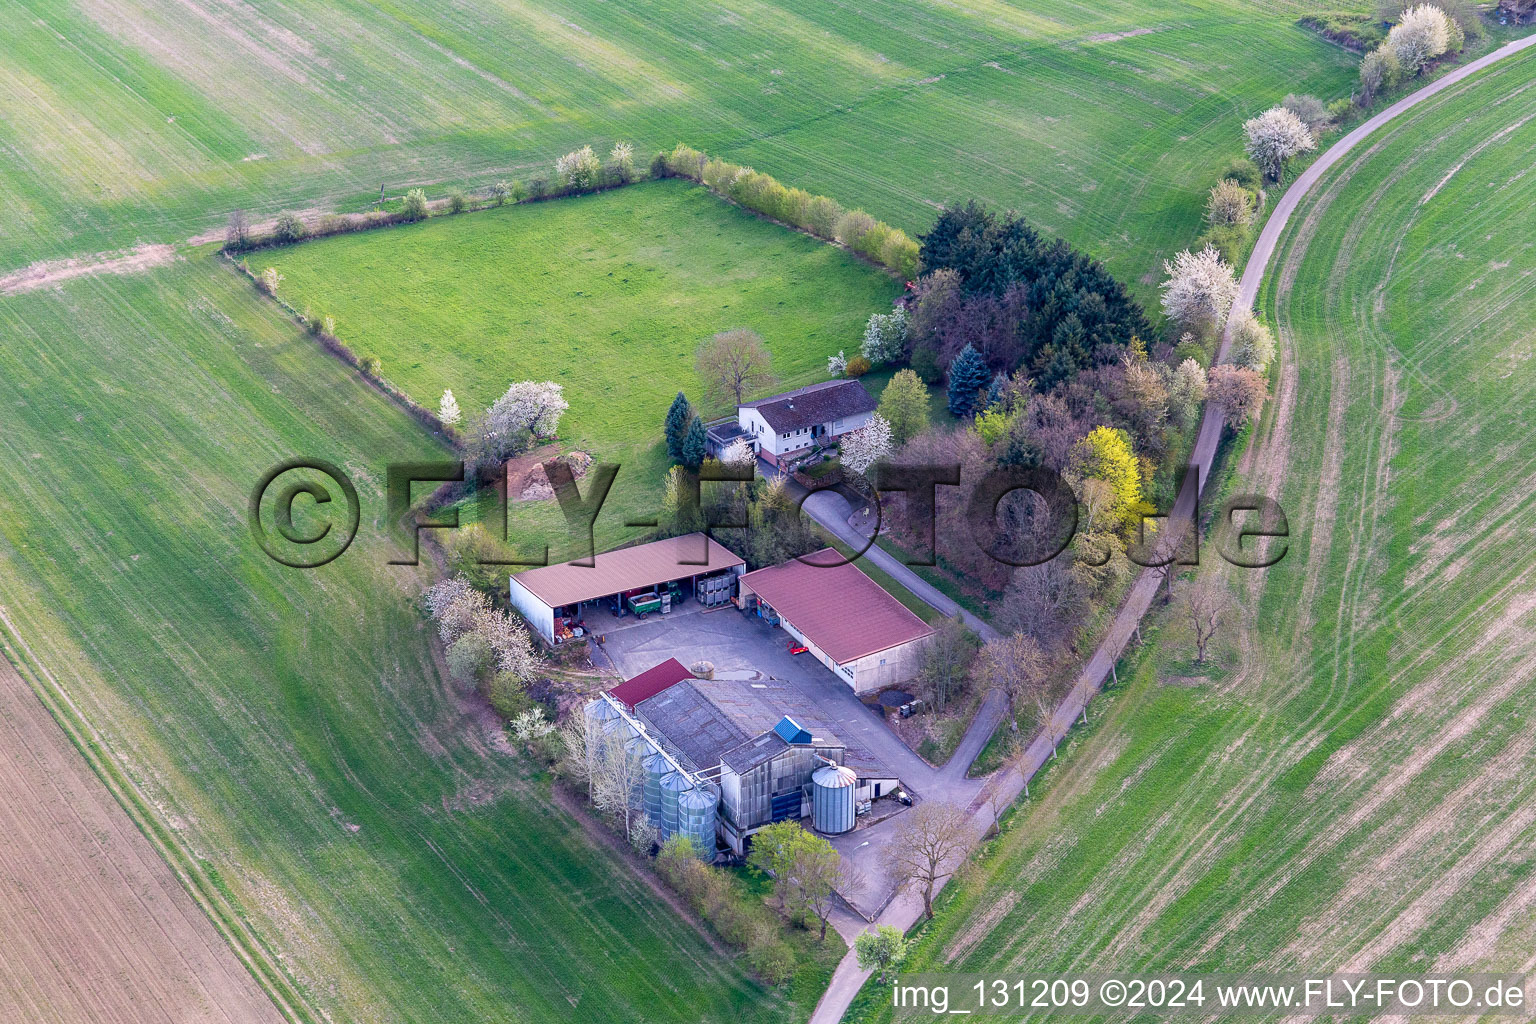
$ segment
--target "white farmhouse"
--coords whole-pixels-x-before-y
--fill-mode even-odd
[[[859,380],[831,380],[739,406],[736,424],[715,424],[710,431],[710,448],[717,454],[738,439],[745,439],[758,454],[775,467],[818,445],[828,445],[842,435],[868,424],[878,406]]]

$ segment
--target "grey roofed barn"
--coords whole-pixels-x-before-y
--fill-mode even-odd
[[[877,410],[877,403],[859,380],[834,380],[811,385],[754,402],[743,403],[739,408],[756,410],[773,431],[780,433],[796,431]]]
[[[753,681],[688,679],[636,704],[636,713],[688,762],[691,769],[704,772],[723,763],[739,773],[761,764],[789,746],[776,727],[787,716],[811,737],[811,747],[844,749],[844,744],[817,716],[816,710],[792,688],[773,680]]]

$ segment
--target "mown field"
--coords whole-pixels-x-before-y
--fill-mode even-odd
[[[1530,971],[1536,928],[1536,804],[1531,717],[1536,710],[1536,563],[1527,550],[1536,525],[1536,457],[1521,439],[1535,401],[1536,223],[1527,177],[1536,149],[1536,58],[1514,58],[1407,115],[1345,162],[1297,215],[1264,298],[1284,340],[1277,392],[1233,485],[1279,496],[1294,534],[1288,557],[1270,572],[1225,571],[1247,618],[1222,669],[1192,672],[1189,645],[1166,621],[1125,686],[1102,703],[1095,723],[974,877],[958,887],[911,966],[982,972],[1106,968],[1346,971]],[[866,1003],[864,1019],[885,1017]]]
[[[1353,58],[1293,25],[1314,4],[1198,0],[1149,6],[1122,0],[1088,6],[1057,0],[1024,8],[982,0],[942,5],[886,0],[834,6],[802,0],[700,6],[687,0],[424,3],[414,5],[303,0],[254,5],[172,0],[3,0],[0,13],[9,27],[0,74],[0,268],[205,233],[237,205],[267,216],[285,208],[361,207],[385,185],[390,193],[546,173],[554,156],[581,143],[629,139],[645,157],[682,139],[868,210],[912,231],[926,228],[937,204],[974,194],[1020,210],[1101,256],[1122,276],[1136,282],[1198,234],[1198,194],[1238,144],[1240,120],[1292,90],[1347,95],[1353,81]]]
[[[708,416],[728,414],[730,406],[706,402],[694,364],[695,349],[718,331],[747,326],[764,336],[779,383],[764,393],[826,379],[826,358],[840,349],[856,352],[868,315],[889,309],[902,284],[845,251],[752,215],[695,186],[676,180],[648,183],[584,197],[507,207],[371,233],[338,236],[252,255],[253,267],[276,266],[286,278],[281,292],[293,305],[336,317],[337,333],[355,352],[380,357],[384,376],[434,410],[444,388],[451,388],[467,415],[484,409],[515,380],[549,379],[561,384],[571,408],[561,422],[560,444],[622,467],[598,525],[609,542],[623,535],[626,520],[654,514],[668,466],[660,426],[679,389]],[[526,532],[561,523],[552,503],[517,510]]]
[[[589,838],[501,741],[498,727],[444,682],[432,660],[431,628],[415,605],[429,570],[387,566],[382,490],[386,462],[444,456],[417,425],[301,334],[234,272],[204,256],[146,277],[89,279],[0,302],[0,403],[7,411],[0,447],[0,602],[26,645],[80,706],[173,836],[189,849],[318,1012],[347,1021],[586,1020],[777,1020],[809,1011],[758,985],[648,889],[641,876]],[[361,491],[362,527],[354,547],[328,567],[308,572],[279,567],[256,548],[245,523],[247,497],[262,471],[293,455],[328,459],[347,469]]]

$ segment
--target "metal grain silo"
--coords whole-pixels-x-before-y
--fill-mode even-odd
[[[658,751],[646,757],[643,762],[643,786],[642,803],[647,819],[659,829],[661,825],[662,813],[661,780],[669,773],[673,771],[670,761]]]
[[[815,829],[823,834],[834,835],[846,833],[855,827],[857,774],[846,766],[828,764],[817,769],[812,776],[812,818]]]
[[[683,792],[691,788],[691,783],[683,774],[674,770],[663,776],[659,784],[660,788],[661,818],[659,826],[662,841],[668,839],[679,830],[679,798]]]
[[[700,857],[707,861],[713,860],[716,844],[716,830],[715,823],[719,797],[713,786],[702,785],[682,793],[678,798],[679,832],[689,837]]]

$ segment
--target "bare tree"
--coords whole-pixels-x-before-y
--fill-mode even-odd
[[[943,619],[928,643],[920,675],[931,691],[934,710],[944,711],[951,699],[963,691],[967,675],[976,650],[976,635],[964,625],[957,612],[956,617]]]
[[[595,727],[579,710],[569,715],[558,729],[562,744],[561,770],[570,778],[587,782],[589,802],[595,802],[597,743],[594,735]]]
[[[614,733],[604,733],[597,739],[599,755],[594,759],[594,802],[602,810],[615,815],[623,814],[625,835],[630,833],[632,815],[637,802],[636,797],[642,777],[642,758],[638,744],[631,744],[625,730]]]
[[[236,209],[230,215],[227,223],[225,237],[225,249],[232,251],[242,250],[248,246],[250,237],[250,226],[248,218],[244,210]]]
[[[739,406],[746,394],[773,383],[770,355],[760,335],[750,329],[737,328],[716,334],[699,348],[696,355],[696,370],[706,383],[709,394],[721,402],[730,401]]]
[[[1003,800],[1002,785],[1003,774],[1001,772],[987,788],[986,794],[992,817],[989,833],[994,834],[1000,834],[1000,817],[1002,810],[1007,807]]]
[[[933,917],[933,893],[938,883],[953,873],[966,847],[966,815],[960,807],[942,802],[930,801],[922,803],[902,816],[888,851],[892,875],[899,885],[912,885],[923,893],[925,915]]]
[[[1036,708],[1039,724],[1046,734],[1051,746],[1053,760],[1057,755],[1057,744],[1061,736],[1061,731],[1055,720],[1056,701],[1053,689],[1046,681],[1033,690],[1031,696]]]
[[[824,942],[831,915],[839,895],[846,899],[852,899],[867,885],[865,877],[857,866],[826,843],[825,848],[811,847],[797,853],[794,864],[804,907],[818,920],[820,927],[820,940]]]
[[[1029,790],[1030,774],[1028,760],[1028,745],[1020,736],[1014,736],[1010,741],[1006,751],[1004,764],[1007,769],[1018,773],[1021,781],[1024,797],[1029,798]]]
[[[1002,690],[1008,698],[1011,730],[1017,732],[1017,714],[1029,696],[1045,677],[1047,669],[1047,659],[1039,644],[1033,637],[1017,632],[988,642],[978,660],[978,676],[988,686]]]
[[[1183,589],[1178,605],[1181,614],[1190,627],[1196,648],[1196,663],[1202,665],[1205,661],[1209,644],[1217,634],[1230,608],[1231,602],[1230,593],[1223,584],[1208,577],[1190,584]]]

